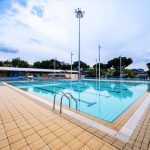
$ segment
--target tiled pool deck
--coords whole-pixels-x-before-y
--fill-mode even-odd
[[[29,98],[14,90],[6,86],[0,87],[0,149],[26,149],[24,150],[33,149],[63,149],[65,150],[70,149],[79,150],[77,149],[86,150],[90,149],[97,150],[103,150],[124,149],[128,150],[133,149],[137,150],[140,149],[147,150],[149,146],[150,136],[150,111],[149,106],[137,127],[133,133],[128,143],[126,143],[120,140],[100,131],[88,125],[78,121],[64,114],[60,115],[60,114],[44,107],[36,103]]]

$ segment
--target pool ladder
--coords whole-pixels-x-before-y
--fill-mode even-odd
[[[57,94],[62,93],[63,95],[61,96],[60,105],[60,113],[62,113],[62,103],[64,95],[67,99],[68,99],[69,103],[69,109],[71,105],[70,106],[70,102],[72,98],[72,101],[73,99],[76,104],[76,112],[77,110],[77,100],[73,97],[71,93],[65,93],[61,91],[58,92],[56,92],[54,96],[53,109],[54,110],[55,110],[56,98]],[[69,95],[69,96],[68,97],[68,95]],[[71,98],[71,99],[70,99],[70,98]]]

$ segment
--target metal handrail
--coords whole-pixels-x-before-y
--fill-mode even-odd
[[[67,94],[71,96],[71,98],[75,101],[76,105],[76,112],[77,110],[77,101],[70,93],[66,93],[61,97],[60,106],[60,114],[62,111],[62,104],[63,96],[64,96],[68,97],[66,96]],[[70,98],[69,100],[69,109],[70,107]]]
[[[75,101],[76,105],[76,111],[77,109],[77,100],[73,97],[71,93],[64,93],[66,94],[64,95],[69,94],[74,101]]]
[[[63,91],[59,91],[55,93],[54,98],[53,106],[53,110],[55,110],[56,98],[57,94],[61,93],[64,95],[61,96],[60,107],[60,113],[62,113],[62,101],[64,96],[68,99],[69,103],[69,109],[70,107],[70,98],[66,95],[68,95],[75,101],[76,105],[76,111],[77,109],[77,100],[70,94],[72,93],[64,93]]]
[[[62,113],[62,101],[64,96],[67,97],[65,93],[64,95],[62,95],[60,103],[60,113]],[[68,99],[69,101],[69,109],[70,107],[70,99]]]
[[[61,96],[65,95],[65,93],[61,91],[59,91],[55,93],[54,98],[53,106],[53,110],[55,110],[56,98],[57,94],[61,93],[60,92],[64,95]],[[70,100],[68,96],[66,96],[68,100]]]

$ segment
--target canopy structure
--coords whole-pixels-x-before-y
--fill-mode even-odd
[[[77,71],[65,70],[60,70],[54,69],[56,70],[52,69],[45,69],[31,68],[25,68],[11,67],[0,67],[0,71],[15,71],[30,72],[42,72],[49,73],[54,72],[52,73],[56,72],[55,73],[59,72],[72,73],[70,72],[74,73],[77,73]]]
[[[48,72],[46,73],[51,72],[67,72],[68,73],[72,71],[69,70],[59,70],[55,69],[57,70],[51,69],[45,69],[31,68],[24,68],[10,67],[0,67],[0,71],[18,71],[31,72]],[[77,73],[77,71],[73,71],[71,72]]]

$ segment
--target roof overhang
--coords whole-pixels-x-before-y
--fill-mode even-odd
[[[45,69],[31,68],[24,68],[10,67],[0,67],[0,71],[17,71],[30,72],[46,72],[44,73],[57,72],[55,73],[60,72],[67,72],[65,73],[69,72],[67,73],[72,72],[68,70],[59,70],[49,69]],[[77,71],[72,71],[74,73],[76,72],[77,74]]]

